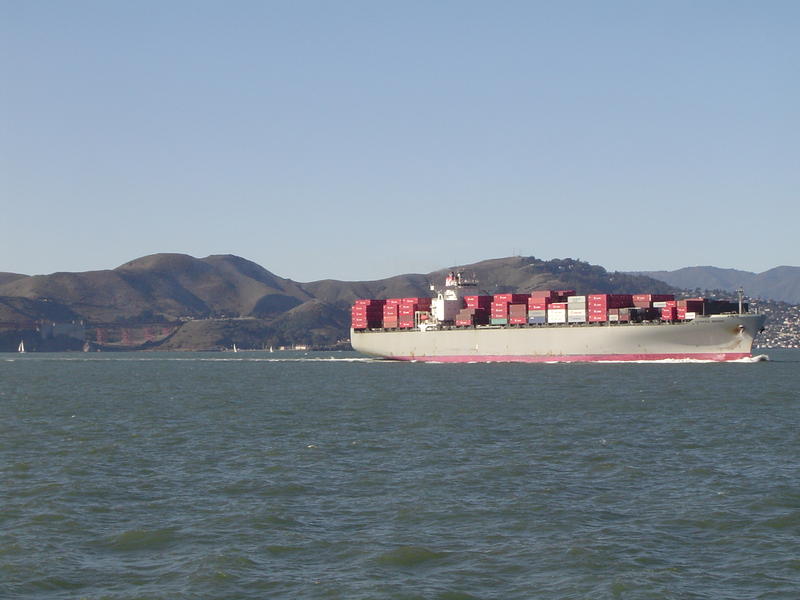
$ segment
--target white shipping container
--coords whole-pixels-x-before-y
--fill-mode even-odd
[[[586,318],[585,315],[570,315],[568,318],[568,322],[571,323],[579,323],[586,322]]]
[[[615,314],[609,314],[608,316],[608,320],[611,322],[618,322],[619,320],[619,315]]]
[[[570,304],[585,304],[587,300],[587,296],[569,296],[566,301]]]
[[[567,323],[567,315],[565,310],[548,310],[547,313],[547,323]]]
[[[568,316],[572,317],[573,316],[581,316],[585,318],[587,314],[587,313],[585,309],[574,309],[572,308],[568,310]]]
[[[692,320],[696,318],[696,312],[686,312],[685,315],[685,319],[688,320]]]
[[[652,304],[653,308],[663,308],[667,307],[667,305],[666,301],[660,301],[656,302],[653,302]]]
[[[528,312],[528,316],[531,317],[545,317],[547,312],[546,310],[531,310],[529,311]]]

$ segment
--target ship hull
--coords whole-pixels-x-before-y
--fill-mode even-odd
[[[763,326],[765,316],[744,314],[701,317],[691,321],[671,323],[548,325],[537,326],[454,328],[429,331],[351,330],[351,342],[354,349],[365,354],[394,360],[450,362],[569,362],[636,361],[679,359],[722,361],[737,360],[751,356],[753,340]]]

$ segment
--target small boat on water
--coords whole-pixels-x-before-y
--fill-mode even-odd
[[[26,352],[24,344],[24,340],[21,340],[18,347],[18,352],[20,353],[24,353]]]

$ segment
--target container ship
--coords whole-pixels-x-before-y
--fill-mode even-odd
[[[700,298],[677,299],[668,294],[601,294],[579,295],[573,290],[552,290],[488,295],[477,293],[477,282],[465,278],[459,273],[451,272],[446,278],[444,287],[431,297],[356,300],[352,308],[351,344],[355,350],[368,355],[404,361],[469,362],[554,362],[643,361],[674,359],[691,359],[709,361],[732,361],[750,357],[754,338],[763,329],[765,315],[749,313],[740,291],[738,303]]]

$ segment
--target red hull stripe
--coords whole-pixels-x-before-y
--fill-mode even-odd
[[[472,356],[467,355],[433,356],[404,356],[386,357],[395,360],[429,362],[466,363],[479,362],[520,362],[531,363],[554,362],[591,362],[614,361],[647,361],[677,359],[688,359],[708,361],[729,361],[750,357],[751,353],[673,353],[671,354],[624,354],[590,355],[539,356],[531,355],[494,355]]]

